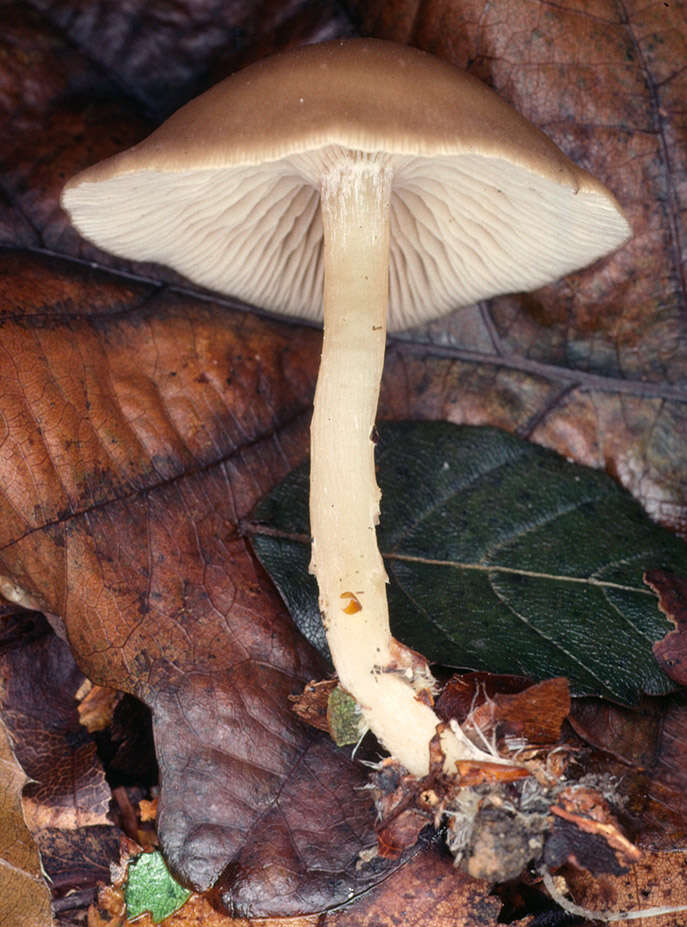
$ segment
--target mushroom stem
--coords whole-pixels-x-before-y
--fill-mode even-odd
[[[359,702],[366,723],[392,755],[414,775],[421,776],[429,772],[429,745],[440,721],[426,701],[434,682],[424,658],[395,641],[390,632],[386,592],[386,573],[376,540],[380,493],[375,479],[373,430],[385,352],[389,267],[389,230],[392,169],[383,156],[345,154],[325,173],[320,190],[324,231],[324,340],[311,429],[311,471],[310,512],[312,539],[311,571],[317,576],[321,609],[333,662],[342,686]],[[446,772],[454,772],[457,759],[496,760],[493,755],[480,751],[457,726],[442,733]]]

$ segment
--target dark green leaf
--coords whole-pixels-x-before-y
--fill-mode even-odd
[[[604,473],[570,463],[561,456],[492,428],[460,427],[439,421],[382,425],[377,453],[378,478],[383,494],[379,541],[389,575],[389,598],[392,632],[403,642],[443,665],[526,675],[536,679],[566,675],[575,694],[593,694],[632,704],[642,692],[659,695],[672,686],[653,658],[651,646],[672,628],[641,578],[646,569],[657,567],[684,572],[687,567],[687,547],[669,532],[654,524],[631,496]],[[301,467],[257,506],[251,531],[256,552],[277,585],[301,631],[324,653],[327,648],[319,617],[315,581],[309,574],[308,471]]]
[[[127,909],[127,918],[132,919],[146,912],[150,913],[154,923],[158,923],[180,908],[190,896],[190,892],[175,881],[170,874],[162,856],[158,851],[142,854],[129,864],[125,894]]]

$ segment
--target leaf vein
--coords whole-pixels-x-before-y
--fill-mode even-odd
[[[396,547],[413,531],[450,500],[468,490],[488,476],[492,475],[507,466],[511,466],[520,459],[526,456],[522,450],[507,459],[500,460],[496,463],[491,463],[485,468],[477,471],[469,476],[466,482],[462,482],[457,486],[453,484],[446,493],[439,495],[432,500],[431,504],[421,511],[414,511],[412,523],[404,526],[402,531],[392,542],[392,550]]]
[[[548,643],[552,648],[562,654],[572,663],[580,667],[582,671],[592,677],[597,683],[602,691],[609,691],[606,680],[593,670],[588,663],[583,661],[571,651],[562,645],[561,641],[548,635],[535,625],[524,615],[514,608],[511,602],[504,597],[496,585],[490,581],[490,588],[500,602],[510,613],[527,627],[529,631]]]
[[[490,564],[482,564],[443,560],[409,555],[390,554],[383,554],[384,559],[394,560],[433,566],[440,566],[470,571],[476,571],[486,573],[502,573],[560,582],[566,582],[591,585],[596,587],[623,590],[653,597],[651,590],[635,586],[604,580],[597,579],[593,576],[586,577],[555,574],[512,567]]]

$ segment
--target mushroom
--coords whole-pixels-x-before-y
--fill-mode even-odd
[[[486,297],[541,286],[614,250],[629,237],[630,229],[613,195],[493,92],[471,76],[418,50],[378,40],[354,39],[298,48],[248,66],[185,106],[142,143],[78,174],[64,189],[61,201],[80,233],[100,247],[124,258],[168,264],[195,282],[281,314],[324,321],[323,347],[311,429],[311,569],[316,575],[327,638],[340,683],[359,702],[365,721],[392,755],[414,775],[425,775],[429,765],[429,745],[440,723],[431,706],[432,677],[424,658],[395,641],[390,633],[383,562],[376,541],[380,494],[375,480],[373,430],[388,330],[410,327]],[[462,759],[495,759],[474,745],[456,724],[439,728],[447,773]]]

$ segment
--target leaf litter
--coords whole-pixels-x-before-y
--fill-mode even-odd
[[[582,152],[593,170],[606,176],[631,209],[637,248],[599,275],[596,270],[529,298],[504,297],[491,306],[488,326],[479,310],[423,336],[425,341],[395,346],[389,359],[384,399],[385,415],[499,423],[584,462],[609,468],[660,519],[685,532],[683,418],[679,396],[660,396],[661,385],[679,381],[681,307],[669,269],[662,250],[671,235],[654,233],[665,225],[663,189],[677,190],[656,147],[665,138],[677,164],[682,137],[673,117],[685,88],[679,75],[671,80],[671,61],[680,60],[684,32],[664,7],[633,10],[621,25],[608,6],[597,19],[576,16],[574,9],[550,9],[543,19],[535,4],[512,3],[487,12],[468,3],[442,11],[440,2],[413,9],[414,43],[427,46],[470,68],[531,110],[537,122],[549,124],[569,153]],[[159,106],[153,68],[140,68],[141,48],[152,46],[156,61],[171,69],[164,82],[165,107],[173,107],[199,83],[198,66],[210,82],[251,56],[273,50],[275,36],[309,35],[308,14],[297,10],[286,24],[279,10],[279,29],[266,17],[264,38],[254,20],[237,28],[233,12],[226,8],[232,42],[219,41],[222,51],[197,56],[198,44],[218,34],[217,22],[204,23],[209,31],[185,29],[183,10],[163,23],[137,13],[136,47],[117,45],[118,37],[131,34],[119,18],[73,17],[68,3],[52,5],[49,19],[28,9],[7,8],[13,41],[8,47],[6,82],[9,119],[1,153],[6,179],[0,211],[1,239],[11,247],[52,247],[71,259],[84,245],[69,238],[55,211],[55,197],[65,175],[137,139],[151,128],[148,116]],[[85,315],[132,309],[140,299],[129,284],[128,304],[119,285],[102,273],[95,286],[87,287],[71,262],[17,251],[3,264],[10,312],[45,315],[56,300]],[[601,60],[623,63],[612,71],[616,84],[591,99],[584,89],[589,40],[611,42]],[[409,21],[404,5],[395,4],[392,17],[380,1],[360,14],[371,18],[377,35],[391,28],[402,31]],[[552,43],[569,48],[568,64],[578,79],[550,68],[550,57],[536,57]],[[321,38],[351,28],[339,9],[331,19],[320,13]],[[53,511],[41,487],[39,504],[50,522],[73,505],[59,494]],[[6,505],[9,544],[24,533],[12,504]],[[84,641],[77,621],[70,622],[82,659],[104,640]],[[562,78],[568,88],[566,120],[558,119],[555,88]],[[646,75],[634,87],[638,57],[627,54],[624,42],[634,35]],[[663,133],[646,132],[654,117],[650,106],[661,106]],[[61,565],[58,551],[39,557],[41,570]],[[618,100],[631,100],[634,112],[624,113],[618,137]],[[136,104],[116,99],[118,86],[131,88]],[[105,66],[89,64],[97,47],[108,51]],[[513,54],[533,63],[529,68],[513,68]],[[24,548],[18,560],[23,581],[28,560]],[[521,27],[530,15],[537,15],[536,31]],[[630,289],[617,283],[635,268]],[[156,288],[164,275],[157,268],[149,278]],[[189,34],[192,48],[182,42],[183,55],[171,54]],[[172,463],[156,450],[158,464]],[[81,47],[90,53],[82,58],[72,50]],[[621,157],[611,156],[620,138]],[[657,393],[646,392],[647,375]],[[90,259],[105,260],[102,255],[83,252]],[[59,41],[61,30],[66,30],[68,45]],[[27,433],[24,449],[37,436]]]

